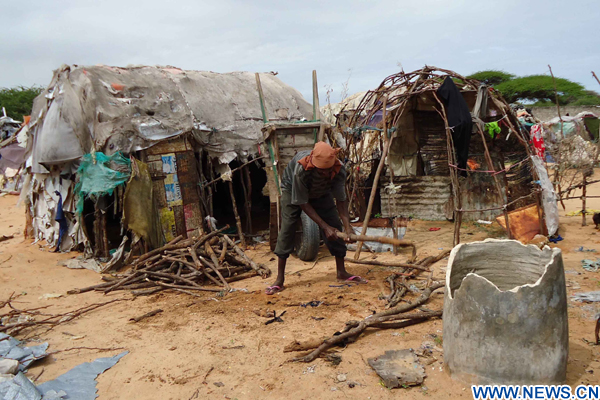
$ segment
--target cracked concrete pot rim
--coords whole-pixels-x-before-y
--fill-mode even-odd
[[[473,279],[476,278],[481,279],[491,285],[499,293],[507,292],[518,293],[522,288],[529,287],[531,288],[539,286],[546,275],[547,275],[548,269],[553,263],[557,255],[561,255],[561,250],[558,248],[551,248],[546,245],[541,249],[534,244],[526,245],[517,240],[509,239],[484,239],[486,240],[466,243],[461,243],[454,247],[450,254],[448,261],[448,267],[446,272],[445,287],[445,292],[450,300],[453,300],[454,298],[450,283],[455,258],[462,248],[466,246],[480,245],[484,243],[501,243],[511,242],[526,248],[530,248],[540,254],[544,251],[550,250],[552,252],[549,259],[544,265],[543,273],[541,275],[534,283],[528,283],[516,286],[509,290],[502,290],[493,282],[487,278],[479,274],[471,272],[465,275],[460,284],[455,290],[456,291],[461,289],[462,285],[467,278]]]

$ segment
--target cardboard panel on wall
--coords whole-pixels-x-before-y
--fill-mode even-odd
[[[201,226],[202,222],[200,208],[198,203],[194,203],[190,204],[187,204],[183,206],[185,218],[186,230],[189,236],[192,232],[196,230]]]
[[[167,242],[172,241],[176,237],[177,229],[176,231],[175,217],[173,209],[169,207],[164,208],[160,209],[160,220],[163,233]]]
[[[164,181],[164,186],[166,195],[166,199],[167,203],[170,207],[179,206],[183,205],[182,197],[177,174],[167,174]]]

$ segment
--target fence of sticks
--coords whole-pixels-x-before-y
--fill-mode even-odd
[[[266,266],[256,263],[246,255],[244,251],[234,243],[232,239],[222,233],[230,227],[228,225],[218,230],[187,239],[180,236],[163,246],[146,253],[135,260],[124,274],[105,275],[102,279],[106,282],[92,286],[68,291],[69,294],[85,293],[92,290],[107,293],[118,290],[129,290],[134,296],[148,295],[165,290],[172,290],[194,295],[199,291],[206,292],[228,292],[232,290],[229,283],[259,275],[264,278],[270,276],[271,272]]]
[[[414,118],[408,126],[415,135],[414,139],[419,145],[418,155],[421,163],[429,162],[434,167],[428,172],[419,171],[418,175],[442,175],[450,177],[454,226],[454,245],[460,243],[460,232],[463,214],[468,213],[496,212],[503,216],[508,235],[512,238],[508,212],[517,208],[538,203],[540,230],[544,231],[539,187],[532,183],[538,178],[532,163],[529,139],[510,107],[499,93],[475,80],[466,78],[454,72],[434,67],[427,67],[410,73],[401,72],[388,77],[374,90],[368,92],[354,111],[347,125],[337,127],[344,135],[347,145],[344,155],[352,167],[348,180],[351,209],[356,209],[356,200],[362,197],[358,191],[371,189],[361,231],[366,234],[384,167],[390,163],[389,156],[393,143],[407,128],[406,115],[414,116],[415,112],[425,110],[441,121],[438,131],[422,133]],[[449,125],[444,104],[436,92],[447,77],[452,78],[470,107],[479,104],[480,123],[472,123],[476,131],[472,137],[469,153],[480,152],[480,169],[462,169],[458,167],[457,156],[453,139],[453,127]],[[470,190],[469,184],[476,188],[477,175],[485,174],[492,193],[487,193],[474,203],[480,207],[469,207],[464,205],[463,198]],[[484,130],[484,124],[493,122],[500,126],[501,132],[492,138]],[[428,148],[419,142],[435,136],[435,145]],[[389,181],[393,183],[395,178],[393,168],[388,168]],[[362,245],[360,241],[354,258],[360,257]],[[496,197],[491,206],[482,197]],[[423,156],[428,151],[433,154],[427,161]],[[479,97],[482,92],[486,95],[482,105]],[[370,182],[367,188],[365,182]]]
[[[562,117],[554,75],[549,64],[549,70],[554,82],[556,99],[556,104],[559,123],[555,133],[547,124],[542,124],[541,128],[544,132],[544,137],[546,141],[546,153],[550,154],[553,162],[546,167],[553,172],[553,184],[559,201],[565,210],[564,200],[581,199],[582,203],[581,213],[582,217],[582,226],[586,226],[586,215],[588,211],[586,207],[586,200],[592,198],[599,198],[600,196],[587,196],[587,190],[590,185],[600,182],[600,180],[588,180],[594,174],[594,166],[597,165],[600,154],[600,141],[593,132],[589,132],[582,120],[574,120],[570,123],[572,126],[570,135],[566,135],[565,122]],[[595,73],[591,71],[593,77],[600,83]],[[575,192],[581,188],[581,195],[577,196]]]

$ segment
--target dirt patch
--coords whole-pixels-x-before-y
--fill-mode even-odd
[[[389,292],[384,280],[389,273],[388,268],[350,264],[347,269],[370,280],[368,285],[336,287],[333,258],[325,257],[310,270],[295,274],[314,265],[292,257],[289,261],[286,290],[269,298],[263,291],[274,279],[264,280],[258,277],[233,283],[232,287],[248,289],[248,293],[236,292],[219,299],[208,293],[203,299],[182,294],[165,293],[112,304],[59,327],[39,339],[50,342],[50,351],[78,346],[95,347],[126,347],[131,353],[98,378],[99,399],[189,399],[197,393],[195,398],[264,399],[338,399],[354,398],[389,399],[401,395],[408,399],[427,398],[472,398],[470,389],[449,378],[443,368],[441,354],[434,354],[436,360],[425,367],[426,377],[422,387],[389,390],[382,387],[377,376],[365,361],[389,350],[417,348],[425,341],[441,340],[443,322],[436,320],[404,329],[367,332],[355,343],[340,351],[342,361],[337,367],[320,358],[309,364],[285,363],[292,355],[282,351],[291,341],[328,336],[341,329],[347,320],[363,318],[385,307],[379,295]],[[86,270],[71,270],[59,265],[62,261],[76,257],[77,253],[55,254],[49,248],[23,240],[24,210],[16,207],[17,196],[0,197],[0,233],[16,237],[0,243],[0,299],[7,298],[12,292],[27,293],[18,299],[23,307],[50,305],[52,311],[64,311],[107,300],[130,296],[124,293],[65,295],[68,290],[100,283],[100,275]],[[581,217],[565,217],[564,213],[577,209],[581,202],[570,200],[561,218],[561,235],[566,239],[555,246],[563,249],[568,293],[599,290],[600,274],[581,269],[581,259],[600,257],[600,236],[591,224],[581,228]],[[599,348],[583,342],[594,338],[594,315],[600,306],[576,303],[569,301],[570,352],[567,384],[600,384]],[[419,257],[434,255],[452,246],[453,226],[450,222],[409,221],[405,238],[417,242]],[[36,376],[45,368],[40,381],[50,380],[79,364],[108,354],[82,350],[57,354],[30,369],[29,376]],[[492,225],[464,224],[462,240],[466,242],[502,236],[502,230],[495,221]],[[276,262],[266,245],[249,251],[250,257],[276,271]],[[283,321],[265,325],[267,318],[256,315],[255,310],[286,311]],[[408,260],[411,249],[405,249],[396,257],[390,254],[376,255],[377,261]],[[447,259],[433,265],[433,279],[444,280]],[[161,307],[164,312],[135,323],[128,320]],[[433,309],[442,308],[443,294],[437,293],[426,307]],[[330,304],[306,308],[296,305],[312,301],[320,301]],[[600,199],[588,199],[588,208],[600,209]],[[48,293],[62,293],[63,297],[44,300],[39,298]],[[600,184],[587,188],[590,195],[600,195]],[[590,252],[574,251],[581,246],[598,251]],[[348,380],[339,383],[338,374],[344,374]],[[371,259],[371,254],[363,251],[362,258]],[[329,255],[323,247],[319,256]],[[433,227],[440,227],[440,231],[428,231]],[[74,342],[73,336],[85,336]]]

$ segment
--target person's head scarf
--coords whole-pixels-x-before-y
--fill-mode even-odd
[[[342,165],[341,163],[336,156],[340,149],[333,149],[330,145],[325,142],[317,142],[309,155],[299,160],[298,163],[302,165],[305,170],[310,170],[315,168],[322,169],[332,169],[331,179],[340,171]]]

